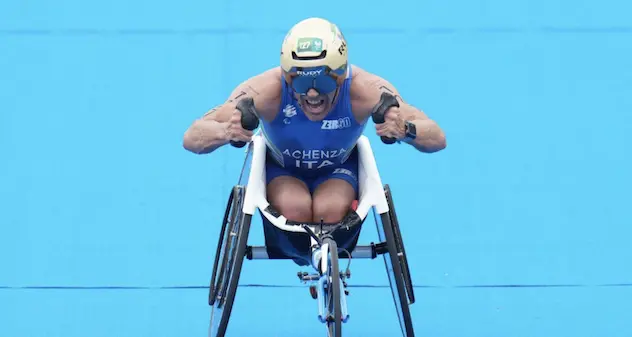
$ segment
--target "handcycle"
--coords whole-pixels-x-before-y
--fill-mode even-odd
[[[351,277],[349,269],[341,271],[339,259],[374,259],[381,255],[384,261],[403,337],[415,337],[409,306],[416,301],[408,264],[390,187],[382,183],[368,138],[362,135],[355,144],[359,155],[359,198],[340,223],[300,223],[288,220],[271,206],[266,198],[265,167],[267,146],[261,133],[256,133],[247,148],[243,169],[238,182],[231,190],[222,222],[209,289],[208,304],[212,307],[209,331],[209,337],[225,337],[237,291],[243,260],[280,259],[302,261],[303,265],[311,265],[315,273],[298,272],[299,281],[310,283],[310,292],[318,304],[318,320],[326,325],[329,337],[342,337],[342,325],[348,321],[349,315],[346,299],[347,280]],[[380,242],[366,245],[358,245],[358,237],[363,224],[372,210]],[[261,214],[264,224],[265,246],[253,246],[248,244],[251,221],[257,211]],[[236,106],[242,113],[242,126],[253,131],[258,125],[252,100],[244,99]],[[244,147],[246,143],[231,143],[236,147]]]

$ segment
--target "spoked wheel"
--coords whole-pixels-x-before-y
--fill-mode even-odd
[[[328,337],[342,337],[342,328],[341,295],[340,274],[339,270],[338,251],[337,243],[333,240],[328,240],[328,249],[329,257],[328,270],[327,291],[326,296],[328,303],[326,303],[329,314],[327,318]]]
[[[223,337],[226,331],[237,289],[240,274],[246,250],[247,241],[250,227],[251,216],[243,214],[242,209],[246,189],[242,186],[235,186],[229,198],[223,221],[216,253],[209,293],[209,305],[212,306],[209,333],[210,337]]]
[[[403,243],[396,215],[391,192],[389,186],[385,185],[385,191],[390,211],[380,215],[381,225],[376,220],[379,237],[381,241],[386,241],[388,252],[387,254],[383,254],[393,298],[397,311],[403,337],[414,337],[414,332],[409,307],[414,301],[414,294]]]

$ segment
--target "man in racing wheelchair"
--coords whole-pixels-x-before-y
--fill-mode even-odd
[[[414,337],[408,304],[415,301],[389,188],[379,197],[380,181],[370,148],[363,133],[370,117],[374,121],[376,133],[387,144],[404,142],[423,152],[429,153],[444,150],[446,143],[443,131],[421,111],[404,102],[395,88],[384,79],[348,63],[348,47],[343,35],[335,24],[319,18],[310,18],[297,23],[286,36],[281,46],[281,65],[248,79],[237,87],[226,102],[212,109],[191,125],[184,135],[184,147],[193,153],[207,154],[228,143],[239,148],[252,141],[254,168],[249,177],[248,194],[240,184],[233,189],[225,215],[212,278],[209,301],[217,310],[212,310],[211,325],[216,337],[225,335],[244,255],[257,259],[261,250],[246,245],[254,199],[259,200],[257,206],[262,214],[266,244],[264,258],[290,258],[300,265],[315,265],[313,240],[321,240],[305,234],[309,227],[302,231],[286,224],[314,223],[339,225],[363,221],[368,207],[378,200],[386,242],[377,245],[365,246],[362,255],[372,257],[388,253],[385,262],[392,265],[392,277],[397,278],[394,299],[400,308],[400,323],[404,336]],[[328,241],[332,276],[338,273],[336,250],[354,250],[360,225],[353,225],[356,230],[337,236],[332,231],[333,241]],[[346,315],[338,293],[337,278],[331,278],[331,284],[333,311],[330,336],[341,336],[341,323]],[[255,137],[253,131],[260,126],[262,134]],[[361,210],[360,215],[355,210],[359,202]],[[224,243],[230,232],[231,243]],[[240,211],[249,208],[245,217]]]
[[[358,160],[355,146],[370,117],[374,119],[376,132],[385,143],[405,142],[422,152],[430,153],[442,150],[446,145],[444,133],[438,125],[421,111],[405,102],[394,87],[384,79],[348,63],[348,47],[343,35],[336,25],[321,18],[309,18],[294,25],[282,42],[280,66],[266,71],[243,82],[233,91],[227,101],[209,111],[191,125],[184,135],[183,145],[189,151],[199,154],[207,154],[231,142],[249,142],[254,132],[244,127],[242,114],[236,105],[245,98],[251,98],[269,150],[269,157],[266,163],[267,197],[273,207],[281,214],[292,221],[335,223],[342,219],[358,196]]]

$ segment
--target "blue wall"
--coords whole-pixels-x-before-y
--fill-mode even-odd
[[[410,102],[422,108],[446,130],[448,149],[428,156],[405,146],[383,146],[368,128],[383,179],[394,189],[418,299],[412,308],[418,336],[631,336],[632,287],[608,285],[632,282],[629,202],[632,185],[632,31],[629,2],[618,0],[423,1],[396,0],[372,7],[360,1],[325,0],[303,6],[290,1],[43,1],[0,1],[0,336],[205,336],[209,313],[205,289],[167,289],[163,287],[205,286],[209,280],[221,217],[230,187],[236,182],[244,152],[226,147],[209,156],[197,156],[182,150],[182,134],[194,119],[222,100],[242,80],[277,64],[279,43],[290,25],[309,16],[323,16],[339,24],[347,38],[353,62],[390,80]],[[258,336],[323,336],[322,326],[315,320],[316,304],[296,280],[296,267],[289,262],[246,262],[241,284],[292,285],[288,288],[240,288],[229,336],[252,336],[254,326]],[[353,288],[349,303],[352,316],[344,335],[388,336],[397,323],[388,288]],[[355,261],[351,284],[387,285],[381,261]],[[568,285],[562,287],[468,288],[463,285]],[[141,289],[67,289],[93,286],[137,287]],[[262,230],[255,225],[251,243],[262,243]],[[365,242],[376,239],[373,225],[362,234]],[[41,286],[59,286],[65,289],[32,289]]]

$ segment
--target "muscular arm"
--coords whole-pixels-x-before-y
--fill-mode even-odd
[[[255,108],[259,113],[261,118],[268,118],[278,107],[280,88],[274,84],[279,83],[278,76],[275,76],[275,70],[270,70],[253,77],[243,82],[233,90],[228,99],[223,103],[211,109],[198,119],[194,121],[184,134],[183,141],[183,147],[189,151],[198,154],[207,154],[212,152],[220,147],[229,143],[227,129],[228,131],[229,121],[236,109],[237,102],[246,97],[252,97],[255,102]]]
[[[403,130],[405,121],[409,121],[416,125],[416,139],[406,142],[422,152],[430,153],[440,151],[446,147],[446,138],[443,131],[436,122],[431,119],[421,110],[411,105],[404,101],[395,87],[386,80],[376,75],[365,72],[358,75],[361,85],[361,96],[366,103],[364,111],[367,119],[373,107],[378,103],[383,92],[387,92],[396,97],[399,103],[400,107],[396,110],[402,118],[397,122],[402,124],[400,126]]]

